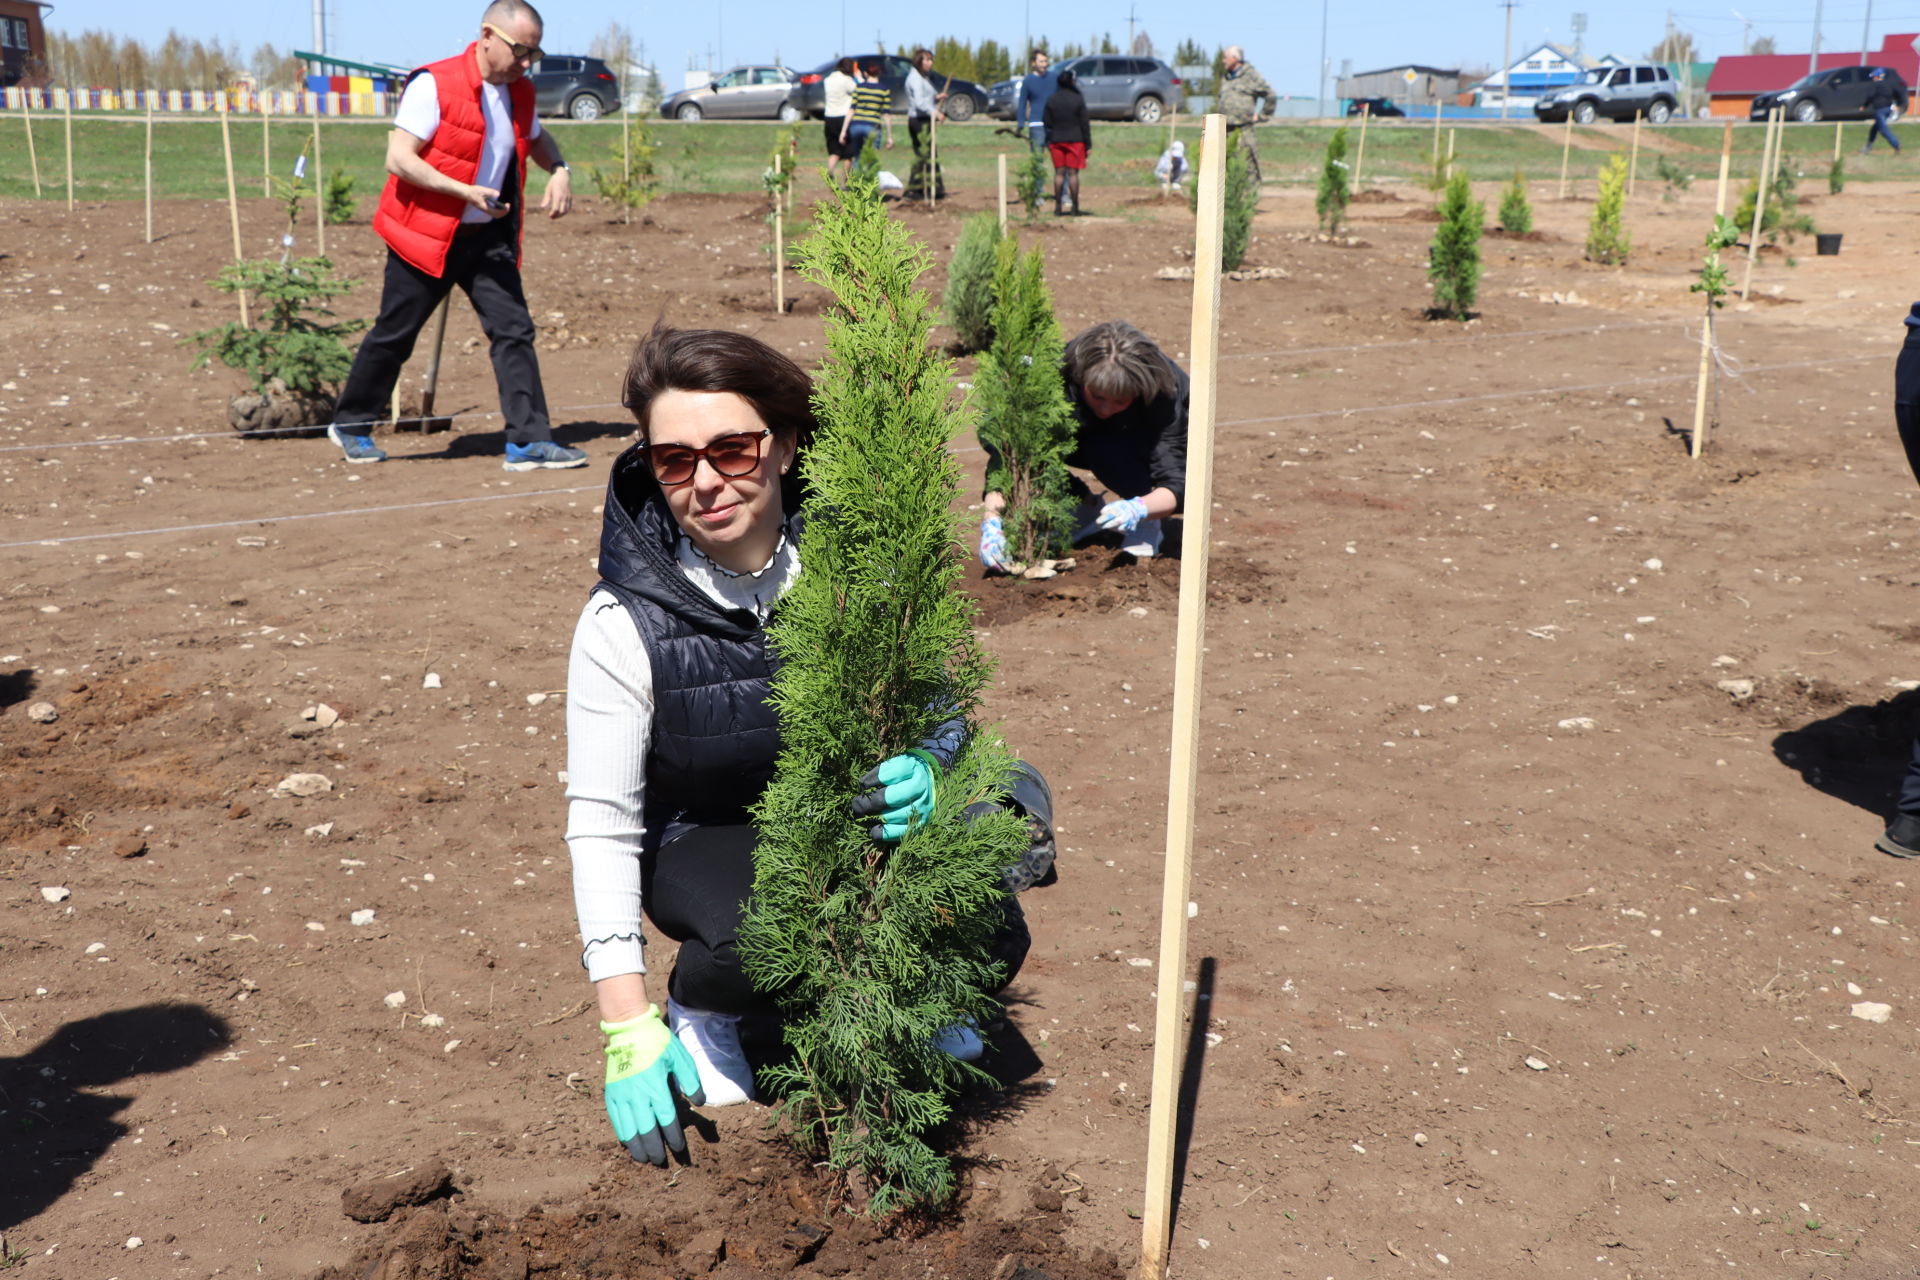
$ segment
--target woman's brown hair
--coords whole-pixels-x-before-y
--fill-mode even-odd
[[[729,330],[672,328],[661,321],[637,344],[623,379],[622,404],[634,414],[643,439],[648,437],[652,401],[665,391],[731,392],[747,400],[774,435],[804,448],[811,440],[816,424],[811,404],[812,383],[809,375],[788,357],[755,338]]]

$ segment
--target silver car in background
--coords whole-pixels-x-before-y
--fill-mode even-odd
[[[1169,65],[1155,58],[1108,55],[1086,55],[1055,64],[1058,71],[1073,70],[1091,118],[1136,121],[1149,124],[1161,123],[1168,111],[1179,110],[1182,97],[1181,82]],[[993,84],[988,91],[988,113],[995,118],[1013,119],[1014,101],[1020,77]]]
[[[777,119],[787,123],[800,118],[800,111],[789,100],[798,78],[794,71],[779,65],[761,64],[731,68],[704,85],[675,92],[662,101],[660,110],[662,117],[695,123],[705,119]]]

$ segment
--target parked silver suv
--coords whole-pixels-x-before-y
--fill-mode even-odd
[[[1562,122],[1571,116],[1575,123],[1587,125],[1602,117],[1618,121],[1631,119],[1639,112],[1651,124],[1665,124],[1678,107],[1678,87],[1668,67],[1660,64],[1636,64],[1620,66],[1603,66],[1590,69],[1579,83],[1543,95],[1534,105],[1535,116],[1542,122]]]
[[[1091,118],[1139,121],[1146,124],[1159,124],[1167,112],[1180,109],[1183,83],[1166,63],[1156,58],[1109,55],[1085,55],[1054,64],[1056,71],[1073,70]],[[1020,76],[993,84],[987,92],[987,111],[994,118],[1013,119],[1014,101]]]

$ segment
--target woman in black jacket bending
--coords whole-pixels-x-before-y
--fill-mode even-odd
[[[1087,107],[1073,71],[1062,71],[1054,94],[1048,99],[1043,115],[1047,143],[1056,178],[1056,217],[1069,214],[1068,197],[1072,200],[1071,214],[1079,215],[1080,172],[1084,169],[1091,143],[1091,132]]]

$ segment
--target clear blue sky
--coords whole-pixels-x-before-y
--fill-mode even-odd
[[[557,52],[579,52],[614,19],[627,23],[672,91],[689,63],[779,60],[806,69],[840,52],[869,52],[878,34],[890,46],[947,35],[1019,46],[1028,30],[1057,44],[1109,33],[1124,45],[1130,11],[1164,53],[1188,36],[1207,47],[1238,42],[1281,93],[1318,93],[1322,9],[1317,3],[1263,4],[1209,0],[998,0],[920,6],[875,0],[716,0],[633,6],[590,0],[553,0],[540,6],[547,22],[545,46]],[[1344,60],[1356,71],[1412,62],[1444,67],[1495,66],[1502,56],[1505,9],[1493,0],[1346,0],[1328,5],[1329,95]],[[261,42],[292,50],[311,46],[312,0],[177,6],[138,0],[58,0],[48,25],[71,34],[95,27],[157,43],[169,27],[238,44],[247,55]],[[475,31],[483,4],[465,0],[327,0],[330,52],[349,59],[412,65],[447,55]],[[1664,33],[1669,9],[1650,0],[1564,0],[1550,5],[1531,0],[1513,8],[1514,56],[1545,39],[1572,45],[1572,14],[1588,14],[1587,53],[1643,56]],[[1742,51],[1742,22],[1733,9],[1692,1],[1672,13],[1677,28],[1691,33],[1703,58]],[[1739,11],[1751,20],[1752,36],[1771,35],[1783,54],[1811,48],[1814,4],[1790,7],[1777,0],[1748,0]],[[1821,48],[1859,49],[1866,0],[1825,0]],[[1873,11],[1872,49],[1887,32],[1920,31],[1920,0],[1881,0]]]

